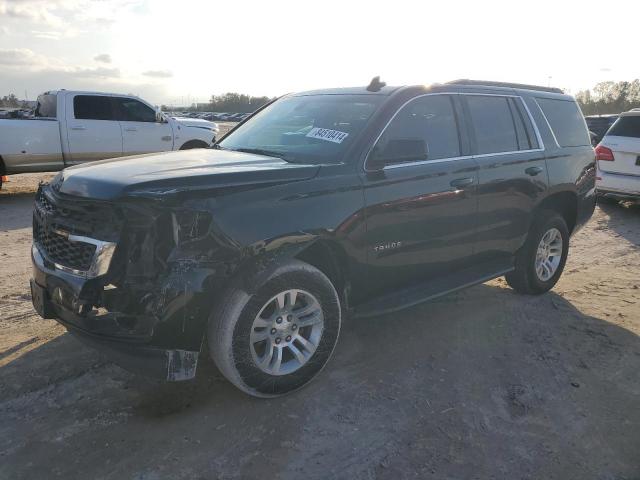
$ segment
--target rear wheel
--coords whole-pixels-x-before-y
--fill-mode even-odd
[[[328,361],[336,344],[341,324],[341,307],[337,292],[327,277],[315,267],[297,260],[292,260],[275,269],[255,292],[249,293],[240,288],[231,288],[211,314],[208,335],[209,347],[213,360],[225,377],[244,392],[257,397],[272,397],[285,394],[305,385],[319,373]]]
[[[516,256],[514,270],[505,275],[508,284],[515,290],[521,293],[532,294],[540,294],[548,291],[556,284],[560,277],[567,259],[569,244],[569,232],[564,218],[555,211],[543,210],[538,215],[531,227],[527,240]]]

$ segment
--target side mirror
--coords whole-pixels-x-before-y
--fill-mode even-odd
[[[159,123],[166,123],[166,118],[162,111],[160,107],[156,107],[155,111],[156,117],[156,122]]]
[[[406,139],[392,139],[388,140],[383,148],[375,146],[367,162],[367,166],[372,170],[376,170],[384,168],[384,166],[396,163],[401,163],[425,160],[428,158],[428,151],[426,143],[423,139],[411,138]]]

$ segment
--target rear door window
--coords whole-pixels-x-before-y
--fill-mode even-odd
[[[74,112],[74,117],[77,119],[100,120],[115,120],[111,102],[111,97],[107,96],[85,95],[76,95],[73,100]]]
[[[607,136],[616,136],[640,138],[640,115],[621,116],[607,132]]]
[[[512,113],[512,107],[509,102],[509,97],[480,95],[467,95],[466,99],[475,136],[477,154],[486,154],[510,152],[527,149],[529,146],[524,147],[525,143],[524,138],[526,134],[521,119],[517,124]],[[519,124],[520,135],[523,136],[522,141],[523,148],[520,148],[517,127]]]
[[[121,97],[114,97],[114,102],[117,119],[121,121],[142,122],[147,122],[151,123],[156,122],[156,113],[152,108],[136,99]]]
[[[543,98],[537,98],[536,100],[547,120],[560,147],[566,147],[591,145],[590,138],[585,123],[584,118],[576,103],[570,100],[566,100]]]

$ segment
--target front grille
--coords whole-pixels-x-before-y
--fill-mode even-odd
[[[51,213],[55,212],[55,207],[49,200],[46,196],[43,189],[39,187],[36,197],[36,205],[46,212]]]
[[[33,235],[34,241],[50,261],[75,270],[87,271],[91,266],[95,252],[96,246],[92,244],[81,242],[71,241],[65,236],[56,233],[54,225],[49,226],[43,223],[41,217],[36,213],[34,216]]]

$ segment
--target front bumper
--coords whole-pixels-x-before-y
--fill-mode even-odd
[[[57,269],[43,258],[36,246],[32,246],[33,277],[31,281],[32,299],[36,311],[44,318],[54,319],[67,328],[67,330],[85,343],[103,352],[115,363],[130,371],[154,378],[170,381],[188,380],[195,377],[200,349],[180,348],[186,346],[200,345],[203,332],[198,330],[199,325],[193,314],[198,310],[183,299],[178,299],[192,314],[190,327],[195,328],[196,341],[187,341],[176,332],[175,317],[184,317],[185,310],[175,309],[175,303],[167,307],[168,312],[165,316],[136,318],[138,328],[127,330],[124,326],[128,320],[127,315],[113,312],[95,311],[87,312],[87,304],[83,297],[83,291],[90,281],[74,274]]]

